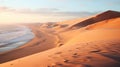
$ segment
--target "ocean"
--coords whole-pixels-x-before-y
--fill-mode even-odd
[[[4,26],[0,26],[0,54],[14,49],[19,47],[25,44],[34,38],[34,35],[31,29],[30,30],[27,26],[19,25],[8,25]]]

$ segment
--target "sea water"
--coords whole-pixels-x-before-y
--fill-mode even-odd
[[[23,45],[28,42],[34,38],[34,34],[33,34],[32,30],[25,26],[21,25],[7,25],[5,26],[0,26],[0,54],[14,49],[19,47]]]

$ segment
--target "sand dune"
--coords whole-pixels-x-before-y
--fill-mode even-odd
[[[49,25],[47,24],[30,24],[26,25],[28,26],[32,29],[36,36],[32,41],[25,45],[20,48],[17,49],[4,54],[0,55],[0,67],[44,67],[120,67],[120,23],[120,12],[112,11],[107,11],[105,12],[100,14],[95,16],[96,17],[89,18],[82,20],[81,19],[73,20],[69,23],[69,21],[64,23],[65,22],[61,22],[54,26],[55,25],[53,24],[49,24],[54,27],[48,27]],[[66,25],[67,23],[67,26],[59,27],[62,25]],[[63,30],[65,31],[60,31]],[[75,24],[74,22],[75,20]]]
[[[72,29],[74,27],[81,28],[79,27],[84,27],[91,24],[97,23],[101,21],[107,20],[120,17],[120,13],[118,12],[114,12],[116,11],[112,12],[114,11],[107,11],[101,14],[97,15],[96,16],[83,21],[72,26]]]

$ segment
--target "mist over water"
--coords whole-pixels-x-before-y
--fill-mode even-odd
[[[6,25],[4,26],[0,26],[0,53],[6,52],[7,51],[12,50],[18,47],[23,45],[28,42],[32,39],[34,38],[34,34],[32,33],[31,29],[28,28],[28,27],[20,25]]]

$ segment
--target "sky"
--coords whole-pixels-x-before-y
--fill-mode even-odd
[[[72,19],[85,17],[97,14],[101,12],[103,12],[109,10],[120,11],[120,0],[0,0],[0,23],[14,23],[29,22],[27,23],[32,22],[58,22]]]

